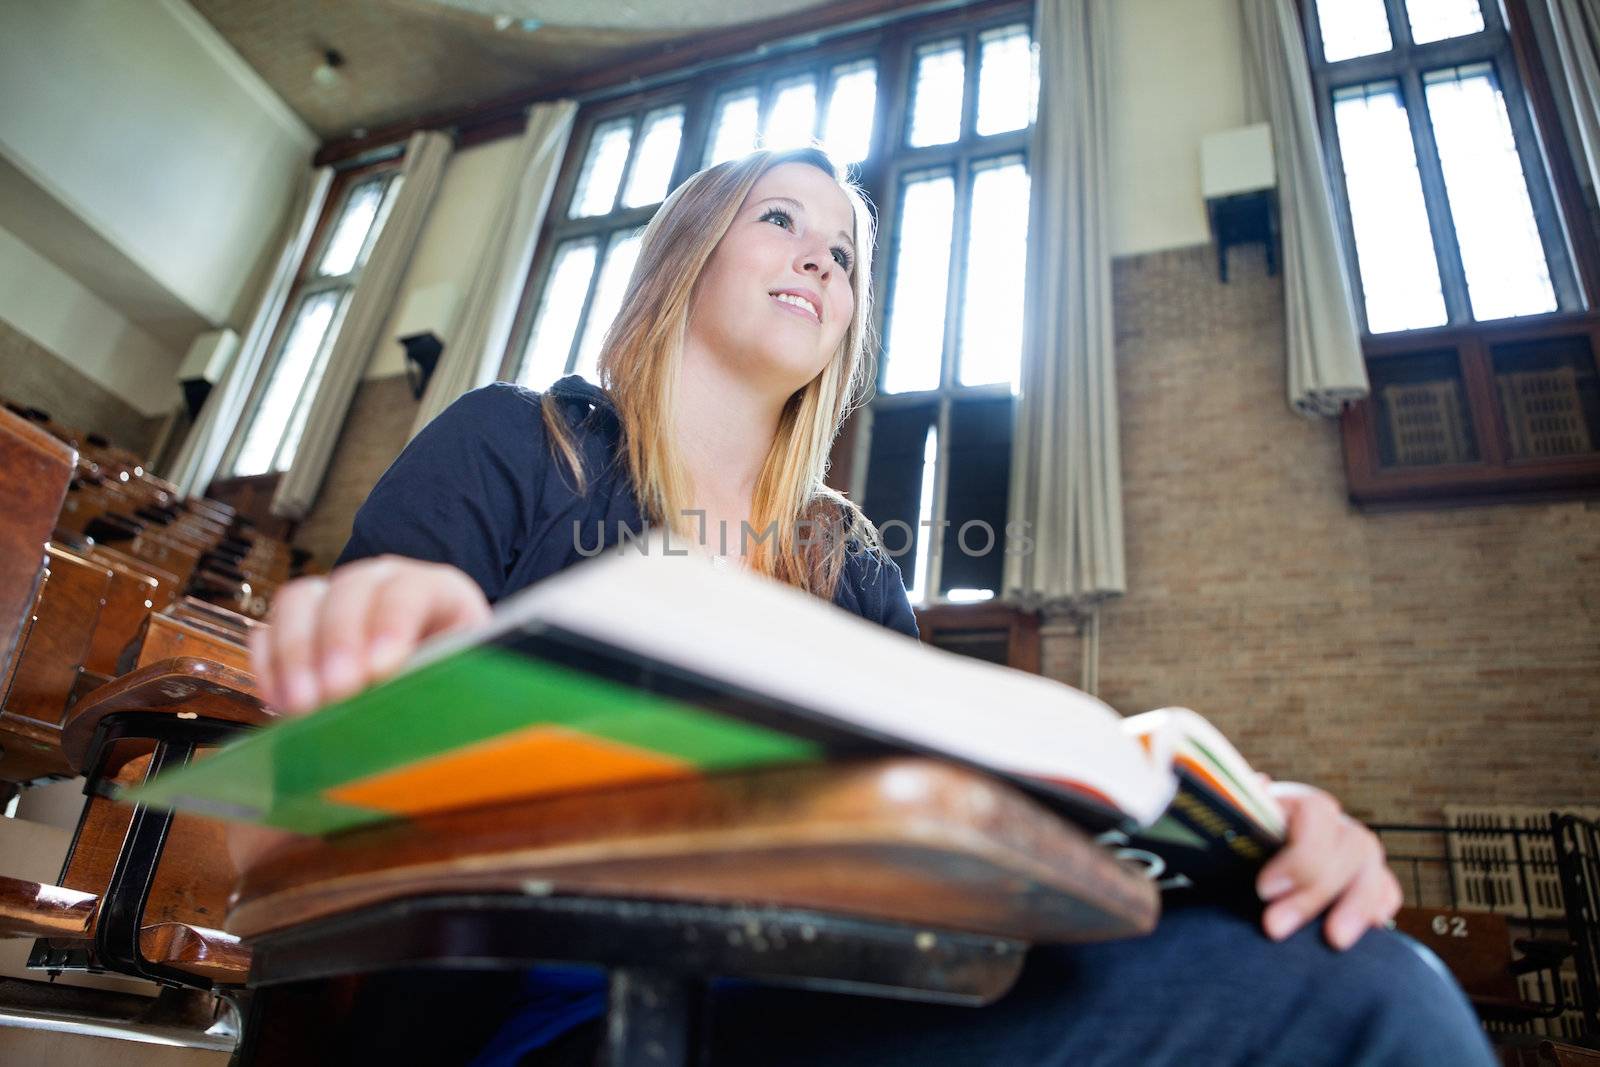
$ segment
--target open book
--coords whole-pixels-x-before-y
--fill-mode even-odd
[[[128,793],[131,800],[319,835],[454,808],[492,805],[561,792],[857,755],[913,752],[948,759],[1003,777],[1111,843],[1153,854],[1152,875],[1257,867],[1283,838],[1283,815],[1232,744],[1194,712],[1173,707],[1125,719],[1096,698],[1053,680],[935,649],[856,617],[801,591],[694,554],[667,554],[661,542],[644,540],[568,569],[502,602],[486,627],[429,643],[394,678],[304,718],[282,721]]]

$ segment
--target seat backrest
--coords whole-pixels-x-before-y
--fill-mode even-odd
[[[0,410],[0,672],[9,663],[32,605],[44,560],[44,547],[59,516],[77,459],[73,450],[36,425],[7,410]]]
[[[1468,994],[1477,997],[1520,999],[1515,979],[1510,969],[1513,959],[1511,938],[1506,916],[1494,913],[1434,908],[1404,907],[1395,917],[1398,930],[1419,941],[1438,955]]]

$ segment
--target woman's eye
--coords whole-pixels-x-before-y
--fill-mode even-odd
[[[851,269],[852,260],[848,251],[841,247],[832,250],[832,254],[835,261],[841,268],[847,272]]]
[[[792,217],[786,212],[779,209],[770,209],[761,217],[761,221],[766,221],[781,220],[780,225],[786,229],[792,227]]]

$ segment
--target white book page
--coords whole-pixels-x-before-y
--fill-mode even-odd
[[[1138,743],[1122,731],[1120,715],[1097,699],[1054,680],[938,650],[848,613],[812,595],[739,568],[714,566],[702,555],[665,555],[659,541],[622,548],[562,572],[501,603],[489,630],[456,637],[422,653],[419,664],[494,634],[538,621],[795,704],[905,742],[1015,774],[1076,781],[1102,793],[1143,825],[1155,820],[1169,803],[1176,784],[1170,772],[1150,763]]]

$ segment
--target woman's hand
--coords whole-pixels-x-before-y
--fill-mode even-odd
[[[392,556],[381,556],[338,567],[329,576],[302,578],[284,585],[275,595],[268,623],[252,635],[251,652],[256,681],[266,703],[287,715],[302,715],[323,704],[342,698],[393,673],[422,640],[487,620],[491,610],[479,586],[458,568]]]
[[[1344,812],[1332,795],[1297,783],[1272,783],[1268,789],[1286,811],[1287,843],[1259,872],[1256,889],[1263,900],[1270,902],[1263,915],[1263,928],[1273,939],[1281,941],[1333,904],[1323,928],[1329,944],[1340,951],[1353,945],[1369,927],[1386,924],[1403,902],[1401,887],[1386,864],[1384,850],[1376,835]]]

